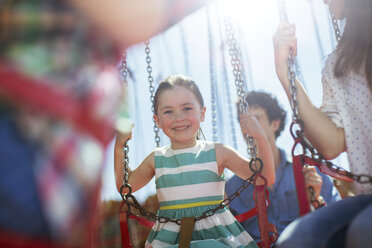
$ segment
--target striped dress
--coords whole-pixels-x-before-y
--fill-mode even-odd
[[[160,205],[160,209],[157,215],[176,219],[200,216],[204,211],[215,208],[224,198],[224,193],[225,181],[218,173],[214,142],[198,141],[194,147],[185,149],[175,150],[171,149],[170,145],[155,149],[155,177],[156,181],[157,195]],[[246,232],[227,208],[220,210],[212,216],[196,221],[192,236],[190,247],[258,247],[252,239],[250,235]],[[146,247],[178,247],[180,232],[180,226],[172,222],[160,223],[157,221],[153,227],[146,242]]]

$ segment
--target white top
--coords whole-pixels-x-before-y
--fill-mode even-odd
[[[350,172],[357,174],[366,174],[372,176],[372,96],[366,80],[364,69],[358,74],[354,73],[348,73],[348,75],[341,78],[335,78],[333,71],[336,60],[336,52],[330,54],[326,61],[325,67],[322,72],[323,94],[323,99],[321,111],[328,115],[337,126],[344,129],[346,137],[347,154],[350,166]],[[372,184],[363,184],[355,183],[355,192],[357,195],[364,194],[372,194]]]

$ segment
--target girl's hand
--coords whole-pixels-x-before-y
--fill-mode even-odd
[[[125,133],[119,132],[117,132],[116,140],[115,144],[115,148],[122,150],[124,145],[125,145],[126,142],[132,138],[132,132]]]
[[[315,168],[316,167],[303,167],[303,172],[305,180],[306,188],[312,187],[314,190],[315,195],[315,199],[317,199],[319,198],[322,185],[322,178],[317,172]],[[311,200],[311,195],[309,195],[309,200]]]
[[[123,132],[117,131],[117,134],[115,142],[114,153],[114,166],[116,186],[119,193],[121,188],[123,184],[123,170],[124,166],[123,162],[124,158],[123,148],[125,144],[132,136],[132,132]],[[130,172],[130,167],[129,170]],[[126,193],[128,192],[123,192]]]
[[[127,119],[125,118],[119,118],[116,124],[117,135],[116,138],[115,147],[119,149],[122,149],[126,142],[132,138],[132,131],[134,127],[134,124]]]
[[[242,133],[245,134],[252,136],[253,138],[257,138],[265,134],[261,126],[255,116],[248,113],[244,113],[240,114],[240,124]]]
[[[282,21],[279,25],[277,30],[273,37],[274,52],[275,56],[275,61],[276,73],[284,88],[287,88],[289,84],[288,75],[288,68],[287,61],[290,55],[294,57],[297,55],[297,40],[295,36],[295,26],[288,23],[289,22]]]

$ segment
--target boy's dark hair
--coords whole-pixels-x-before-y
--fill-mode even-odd
[[[275,135],[276,138],[279,137],[284,128],[286,120],[286,112],[278,103],[277,99],[269,94],[261,91],[260,92],[256,91],[251,91],[246,94],[246,100],[249,106],[252,107],[259,107],[263,108],[266,112],[268,119],[270,123],[275,120],[280,120],[280,125],[278,129],[276,130]]]

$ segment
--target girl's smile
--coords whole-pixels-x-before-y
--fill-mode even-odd
[[[190,127],[190,125],[188,125],[186,126],[174,127],[173,129],[176,131],[182,131]]]

